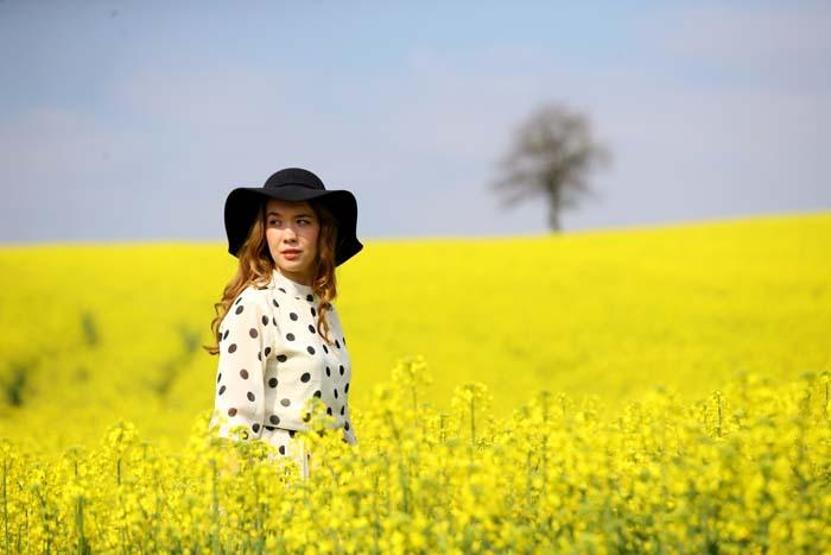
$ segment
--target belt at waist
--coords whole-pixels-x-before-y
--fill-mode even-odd
[[[277,426],[265,425],[263,427],[268,430],[272,431],[279,430],[284,430],[289,432],[290,437],[294,437],[297,432],[296,430],[286,429]],[[325,432],[324,430],[319,430],[318,435],[322,437]],[[348,443],[346,439],[342,438],[342,442]],[[334,431],[337,429],[330,429],[326,431],[330,431]]]
[[[273,431],[282,429],[283,430],[288,431],[291,437],[292,437],[296,434],[296,430],[287,429],[281,428],[277,426],[268,425],[264,425],[263,427],[268,430]]]

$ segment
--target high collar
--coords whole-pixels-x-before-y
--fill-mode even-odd
[[[274,268],[272,274],[271,288],[276,289],[284,289],[287,294],[298,296],[303,299],[309,300],[308,296],[311,295],[313,300],[315,300],[319,297],[314,293],[312,287],[295,281],[289,278]]]

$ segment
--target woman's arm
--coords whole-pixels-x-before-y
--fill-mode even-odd
[[[264,378],[266,359],[262,354],[267,339],[262,308],[254,290],[244,290],[229,309],[221,324],[216,389],[212,422],[219,422],[219,437],[231,437],[233,428],[242,425],[240,439],[255,439],[262,435],[265,409],[264,400]]]
[[[357,443],[358,441],[353,427],[348,402],[346,406],[344,428],[343,436],[346,442],[353,445]]]

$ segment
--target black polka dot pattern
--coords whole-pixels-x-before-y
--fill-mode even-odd
[[[220,428],[221,434],[228,436],[230,428],[244,423],[246,427],[240,437],[245,439],[258,438],[262,430],[264,393],[266,386],[263,376],[266,367],[262,354],[263,343],[272,340],[267,333],[271,311],[267,304],[268,287],[260,293],[256,288],[247,288],[232,302],[232,307],[222,320],[222,334],[223,346],[219,353],[215,406],[217,414],[223,414],[228,418]]]
[[[219,366],[216,376],[216,406],[231,419],[230,425],[247,424],[247,437],[266,440],[288,454],[289,440],[296,430],[305,429],[311,417],[306,402],[313,397],[324,402],[327,417],[344,430],[344,441],[351,443],[355,441],[347,408],[351,374],[345,337],[340,328],[340,321],[333,305],[329,302],[324,325],[318,322],[318,310],[324,303],[307,285],[292,281],[274,270],[272,284],[260,290],[249,287],[240,294],[223,320],[219,332],[220,343]]]

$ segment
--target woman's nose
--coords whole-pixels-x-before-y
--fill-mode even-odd
[[[284,239],[290,242],[296,242],[297,234],[294,229],[291,225],[290,225],[285,228],[283,235],[284,235]]]

